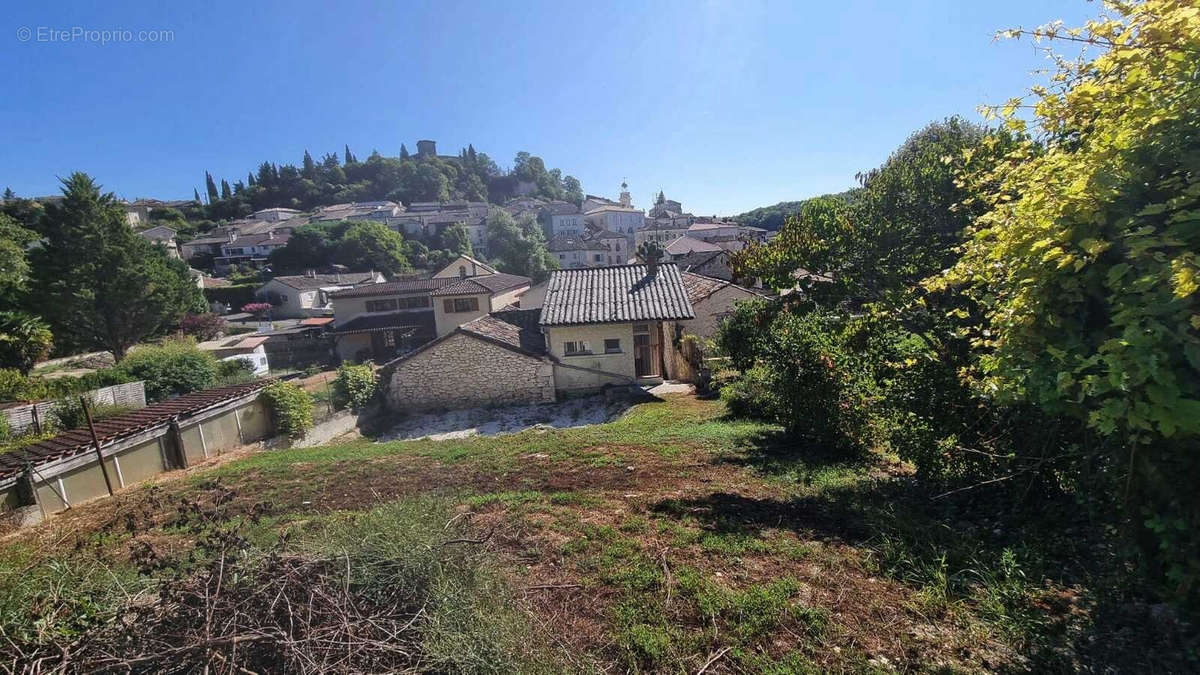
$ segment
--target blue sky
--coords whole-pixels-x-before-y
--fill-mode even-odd
[[[659,188],[697,214],[725,214],[851,187],[856,172],[876,166],[915,129],[953,113],[979,120],[975,107],[1023,93],[1046,60],[1029,42],[993,42],[995,30],[1062,19],[1073,26],[1100,12],[1100,5],[1080,0],[985,2],[757,2],[749,1],[613,3],[578,2],[339,2],[135,3],[116,1],[101,3],[24,3],[6,8],[0,44],[0,185],[25,196],[57,193],[57,177],[82,169],[122,197],[184,198],[203,185],[204,170],[234,181],[265,160],[298,163],[305,147],[315,156],[348,145],[362,158],[374,148],[390,156],[421,138],[436,139],[440,153],[453,153],[470,142],[506,167],[518,150],[527,150],[580,179],[587,192],[613,196],[627,177],[636,204],[646,206]],[[73,29],[173,30],[171,42],[49,42],[45,28]],[[22,26],[33,31],[28,41],[19,40]]]

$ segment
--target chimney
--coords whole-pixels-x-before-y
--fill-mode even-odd
[[[646,261],[647,275],[652,277],[657,274],[660,254],[656,252],[652,251],[647,257]]]

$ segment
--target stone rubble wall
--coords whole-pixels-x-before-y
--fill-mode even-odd
[[[415,410],[446,409],[555,402],[553,367],[549,361],[516,352],[484,340],[458,333],[397,364],[385,385],[388,404],[393,410],[404,412]]]

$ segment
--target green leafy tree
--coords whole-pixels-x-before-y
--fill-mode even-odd
[[[313,223],[299,228],[293,232],[286,245],[271,252],[269,257],[272,268],[276,273],[298,273],[327,266],[332,260],[337,241],[338,228],[329,223]],[[342,233],[349,224],[345,224],[341,229]]]
[[[1076,417],[1114,442],[1080,454],[1077,466],[1102,466],[1116,500],[1131,514],[1145,558],[1140,566],[1161,579],[1175,595],[1200,604],[1200,503],[1194,484],[1200,465],[1200,232],[1196,214],[1200,212],[1200,83],[1195,67],[1200,48],[1200,16],[1193,1],[1151,0],[1110,5],[1115,14],[1072,31],[1053,24],[1031,32],[1039,39],[1084,42],[1102,51],[1092,59],[1057,59],[1058,70],[1047,85],[1034,87],[1030,101],[1015,99],[991,110],[1018,134],[1027,128],[1017,111],[1031,106],[1036,136],[1010,151],[1005,162],[966,174],[983,210],[959,263],[929,286],[934,289],[961,289],[982,308],[982,317],[969,331],[978,354],[980,390]],[[1015,38],[1028,31],[1006,31]]]
[[[34,272],[32,289],[39,301],[39,309],[63,348],[105,348],[121,359],[129,347],[149,337],[161,334],[176,326],[185,313],[207,311],[203,296],[196,286],[185,263],[167,256],[165,251],[133,233],[112,194],[101,194],[99,186],[87,174],[75,173],[63,181],[63,199],[46,207],[43,244],[31,254]]]
[[[351,223],[338,243],[333,257],[337,262],[355,270],[377,270],[389,275],[410,272],[412,268],[405,255],[404,240],[402,236],[381,223],[372,221]]]
[[[533,217],[523,218],[521,224],[514,220],[511,215],[501,209],[492,209],[487,220],[487,233],[488,249],[491,256],[498,264],[501,271],[531,277],[536,283],[547,278],[551,270],[559,268],[557,262],[546,248],[541,228]]]
[[[460,223],[455,223],[445,228],[441,235],[442,248],[448,251],[455,256],[464,254],[467,255],[472,255],[472,246],[468,232],[465,226]]]
[[[0,368],[15,369],[24,375],[28,374],[35,364],[49,353],[53,343],[53,337],[49,327],[44,321],[33,315],[18,311],[0,311]]]
[[[30,270],[26,252],[28,246],[37,240],[37,233],[21,226],[6,214],[0,213],[0,305],[7,307],[17,306],[23,299],[29,280]]]

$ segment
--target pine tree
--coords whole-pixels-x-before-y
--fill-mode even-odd
[[[210,204],[218,200],[219,196],[216,185],[213,178],[210,173],[206,171],[206,187],[208,199]]]
[[[5,201],[11,200],[15,198],[15,195],[10,186],[5,190],[4,197]]]
[[[313,159],[307,149],[305,149],[303,157],[302,169],[301,173],[303,177],[312,179],[315,174],[315,164]]]
[[[231,191],[229,183],[224,179],[222,179],[221,184],[221,199],[224,200],[230,199],[231,195]]]
[[[204,311],[204,298],[191,277],[186,262],[169,257],[164,249],[139,236],[129,227],[124,214],[111,193],[101,194],[99,187],[87,174],[75,173],[63,181],[63,200],[46,204],[42,245],[31,253],[32,290],[41,304],[39,312],[52,328],[55,341],[61,348],[107,349],[120,361],[131,346],[175,328],[185,312]]]
[[[409,159],[410,157],[409,153],[405,145],[402,142],[400,153],[400,159]]]

